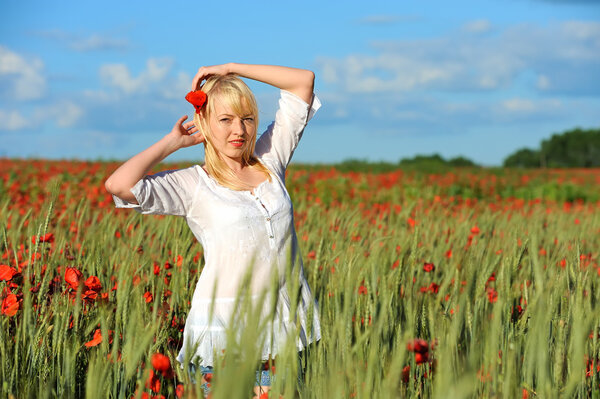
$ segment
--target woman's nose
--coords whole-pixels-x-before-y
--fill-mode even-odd
[[[236,119],[234,122],[234,132],[241,134],[245,133],[246,128],[242,119],[240,118],[236,118]]]

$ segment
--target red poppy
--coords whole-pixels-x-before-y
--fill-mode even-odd
[[[48,233],[39,237],[39,242],[47,242],[51,243],[54,242],[54,237],[53,233]]]
[[[158,375],[154,373],[154,370],[150,370],[150,374],[148,379],[146,382],[145,386],[150,389],[154,392],[158,392],[160,391],[161,383]]]
[[[175,393],[177,398],[182,398],[184,393],[184,386],[182,384],[178,384],[176,388],[176,389]]]
[[[198,90],[194,91],[190,91],[185,97],[185,99],[189,102],[195,107],[196,111],[196,113],[200,113],[201,110],[205,104],[207,99],[207,95],[201,90]]]
[[[487,294],[488,300],[490,303],[494,303],[497,302],[498,297],[498,293],[497,292],[494,288],[490,287],[487,290]]]
[[[427,272],[433,272],[435,269],[435,265],[432,263],[425,262],[423,268],[424,271]]]
[[[54,242],[54,237],[53,233],[47,233],[47,234],[39,236],[40,237],[34,236],[32,236],[31,239],[32,244],[34,244],[37,242],[43,243],[47,242],[50,243]]]
[[[96,346],[102,342],[102,338],[101,331],[100,329],[96,329],[93,336],[92,340],[84,344],[87,347],[91,347]]]
[[[407,343],[407,350],[419,353],[424,353],[428,352],[429,348],[428,342],[426,340],[417,338]]]
[[[416,364],[421,364],[427,362],[429,358],[428,352],[425,352],[421,353],[417,352],[416,354],[415,352],[415,360]]]
[[[145,298],[145,302],[147,303],[151,303],[153,301],[153,297],[151,293],[149,292],[145,292],[143,296]]]
[[[1,313],[7,316],[14,316],[19,308],[19,302],[16,295],[11,293],[6,296],[2,302],[1,309]]]
[[[367,289],[364,285],[360,285],[358,289],[358,293],[361,295],[366,295],[367,293]]]
[[[429,291],[432,293],[436,293],[435,294],[439,292],[439,285],[433,282],[432,282],[427,289]]]
[[[166,356],[162,354],[158,353],[157,353],[152,356],[151,361],[153,368],[162,373],[168,372],[171,368],[171,366],[170,359]]]
[[[91,303],[97,298],[98,294],[96,291],[92,290],[87,290],[83,293],[82,298],[85,302]]]
[[[402,371],[402,379],[406,384],[409,380],[410,372],[410,366],[408,365],[404,367]]]
[[[67,267],[66,271],[65,272],[64,278],[67,283],[73,290],[77,290],[80,282],[82,278],[82,274],[78,269],[74,268]]]
[[[18,272],[13,268],[7,265],[0,265],[0,281],[10,281],[14,276]]]
[[[95,276],[90,276],[84,283],[86,287],[90,290],[96,291],[97,292],[101,290],[102,286],[100,280]]]

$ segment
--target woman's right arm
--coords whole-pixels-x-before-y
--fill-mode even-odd
[[[177,121],[172,130],[159,141],[140,153],[134,156],[120,166],[105,182],[105,187],[108,192],[132,204],[138,204],[137,200],[131,191],[132,187],[150,171],[153,167],[178,149],[202,143],[205,138],[199,133],[194,135],[198,130],[191,121],[184,123],[188,116],[183,116]]]

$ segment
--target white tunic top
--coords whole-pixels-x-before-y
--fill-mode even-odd
[[[235,191],[220,185],[198,165],[183,169],[162,172],[142,178],[131,190],[140,205],[131,204],[113,195],[117,208],[132,208],[143,214],[166,214],[183,216],[204,250],[205,264],[196,286],[184,330],[183,345],[177,357],[178,362],[183,363],[187,351],[197,347],[191,357],[197,365],[213,366],[213,351],[219,355],[225,348],[227,328],[233,314],[236,327],[240,326],[240,316],[233,305],[245,273],[251,272],[250,299],[255,307],[262,292],[272,286],[274,272],[279,278],[276,317],[268,321],[262,353],[262,361],[275,356],[295,325],[300,333],[296,345],[299,350],[321,338],[318,305],[305,278],[294,226],[292,204],[284,183],[285,171],[302,135],[305,126],[321,105],[316,95],[310,105],[292,93],[282,90],[275,120],[257,141],[254,153],[271,172],[271,181],[266,180],[252,191]],[[292,296],[288,287],[298,286],[300,292],[296,316],[290,315]],[[292,266],[298,281],[286,281],[286,269]],[[271,296],[267,294],[267,300],[259,304],[269,313]],[[211,300],[214,293],[215,299],[213,318],[209,320]],[[308,320],[312,310],[312,324]]]

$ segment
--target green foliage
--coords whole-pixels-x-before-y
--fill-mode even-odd
[[[294,167],[286,180],[294,202],[295,221],[307,279],[319,305],[323,339],[306,354],[305,381],[298,383],[297,351],[293,344],[278,353],[274,397],[297,398],[440,398],[523,397],[523,389],[532,397],[599,397],[600,374],[593,371],[600,355],[600,282],[598,271],[600,212],[587,182],[558,183],[554,175],[501,169],[452,171],[445,175],[398,171],[389,175],[345,174],[329,169],[310,171]],[[174,359],[181,346],[181,329],[202,267],[201,250],[182,218],[140,215],[130,211],[114,210],[101,194],[89,196],[114,165],[74,178],[72,173],[59,173],[48,183],[33,184],[41,195],[34,203],[28,183],[35,180],[11,171],[0,184],[0,244],[1,264],[23,264],[23,274],[12,282],[0,281],[0,293],[9,288],[22,294],[22,304],[15,316],[0,315],[0,388],[2,397],[121,398],[141,397],[151,369],[150,357],[158,351],[168,356],[175,367],[173,379],[161,377],[163,395],[175,398],[175,383],[183,384],[187,393],[203,398],[199,385],[193,386],[185,369],[180,369]],[[230,333],[228,358],[214,369],[213,399],[250,397],[262,327],[252,308],[242,303],[242,321],[248,326],[239,338]],[[70,294],[63,277],[66,266],[78,267],[85,277],[97,275],[108,298],[84,302],[80,291]],[[409,345],[415,337],[427,340],[429,361],[420,363]],[[54,232],[54,243],[33,243],[30,237]],[[98,346],[84,346],[99,328],[104,339]],[[588,203],[562,203],[586,195]],[[435,263],[435,270],[425,271],[424,262]],[[158,276],[153,271],[154,261],[162,266]],[[153,302],[144,301],[145,292],[152,292]],[[166,261],[173,265],[169,270],[162,268]],[[519,195],[532,201],[510,198]],[[181,266],[174,259],[181,254]],[[51,192],[54,184],[61,192]]]
[[[551,138],[541,141],[540,150],[522,149],[508,156],[504,162],[504,166],[509,167],[566,167],[587,168],[600,166],[600,129],[584,129],[576,128],[560,134],[554,134]]]
[[[296,165],[307,170],[320,170],[329,168],[333,168],[341,172],[374,173],[382,173],[391,172],[397,170],[412,170],[426,172],[440,172],[452,167],[478,167],[473,161],[461,156],[446,160],[437,153],[432,155],[417,155],[412,158],[405,158],[396,163],[381,161],[377,162],[355,159],[350,159],[334,164],[316,164],[308,165],[306,164]]]
[[[510,155],[505,159],[503,163],[505,167],[536,168],[541,167],[541,156],[539,151],[526,148],[523,148]]]

